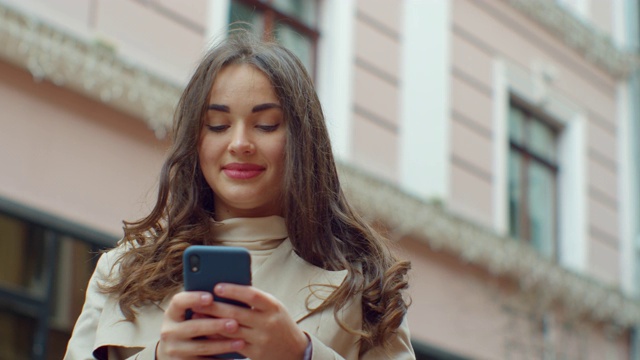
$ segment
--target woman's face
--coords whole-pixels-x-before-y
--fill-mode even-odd
[[[225,67],[218,73],[212,86],[208,103],[208,108],[199,142],[199,163],[206,181],[214,193],[216,221],[236,217],[258,217],[282,214],[281,198],[284,172],[284,156],[286,137],[286,126],[281,105],[269,80],[263,72],[249,64],[233,64]]]

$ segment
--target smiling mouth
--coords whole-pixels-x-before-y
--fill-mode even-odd
[[[262,166],[254,164],[244,164],[232,163],[224,166],[222,170],[226,176],[232,179],[242,180],[249,179],[256,177],[263,173],[266,169]]]

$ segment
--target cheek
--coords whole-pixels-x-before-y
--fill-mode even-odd
[[[286,148],[284,143],[276,145],[270,150],[271,158],[275,160],[273,161],[280,167],[280,171],[284,171],[285,158],[285,154]]]
[[[206,151],[205,147],[200,146],[198,149],[198,162],[202,170],[205,170],[207,166],[207,158]]]
[[[216,146],[215,142],[204,140],[200,145],[198,150],[199,160],[202,165],[212,162],[216,161],[220,155],[220,151],[219,146]]]

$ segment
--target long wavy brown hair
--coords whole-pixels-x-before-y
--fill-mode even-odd
[[[287,130],[283,210],[289,237],[296,253],[309,263],[328,270],[349,270],[346,279],[315,312],[334,306],[334,317],[345,330],[362,335],[363,349],[379,346],[386,348],[387,341],[400,325],[409,305],[403,297],[403,291],[408,285],[406,277],[410,264],[406,261],[400,261],[392,254],[385,239],[356,214],[347,202],[340,185],[322,109],[311,79],[304,66],[292,52],[274,42],[259,40],[245,32],[233,34],[208,52],[200,63],[181,96],[176,110],[172,144],[160,174],[158,197],[153,209],[147,217],[134,222],[124,222],[124,237],[120,244],[126,250],[119,259],[119,273],[102,286],[103,292],[117,295],[121,309],[128,321],[135,321],[136,312],[134,308],[152,302],[158,302],[182,287],[182,253],[189,245],[206,243],[211,238],[210,225],[214,207],[212,191],[203,177],[198,160],[198,143],[205,118],[210,89],[219,71],[227,65],[240,63],[255,66],[269,78],[282,105]],[[345,307],[354,296],[362,294],[363,329],[349,329],[337,316],[339,310]]]

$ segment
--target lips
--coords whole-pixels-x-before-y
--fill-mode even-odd
[[[261,174],[265,169],[265,167],[260,165],[247,163],[230,163],[222,167],[222,170],[229,178],[242,180],[246,179],[250,179],[255,177]]]

